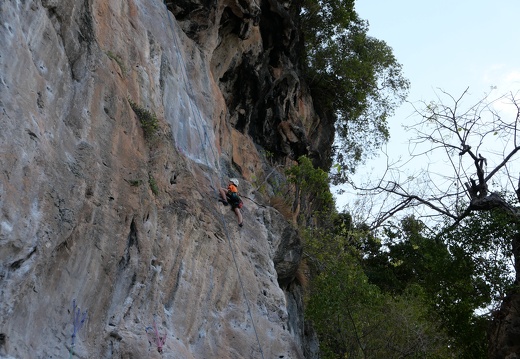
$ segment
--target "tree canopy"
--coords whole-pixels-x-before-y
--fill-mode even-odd
[[[398,220],[378,234],[364,225],[355,224],[348,213],[334,213],[329,227],[309,228],[304,231],[306,257],[312,272],[311,290],[306,312],[307,317],[312,320],[320,338],[320,346],[325,358],[361,357],[380,358],[399,358],[405,356],[431,358],[486,358],[488,351],[487,331],[492,318],[505,294],[514,283],[510,274],[510,254],[505,243],[515,232],[504,224],[504,217],[500,211],[483,212],[478,212],[462,221],[458,228],[447,233],[442,225],[435,231],[429,231],[423,222],[411,216]]]
[[[310,264],[313,277],[306,315],[312,322],[319,336],[322,358],[397,358],[410,357],[433,358],[446,358],[457,350],[450,347],[452,341],[443,327],[442,319],[431,307],[433,302],[425,285],[421,282],[424,276],[415,281],[402,279],[387,282],[388,277],[384,275],[375,280],[370,274],[388,272],[392,264],[381,249],[381,238],[372,237],[363,227],[355,228],[348,213],[334,215],[334,225],[326,229],[309,229],[304,233],[305,243],[305,253]],[[411,269],[414,264],[406,259],[404,266]]]
[[[311,0],[303,0],[301,23],[305,47],[305,74],[310,87],[315,107],[320,115],[335,122],[337,135],[335,151],[337,174],[334,178],[335,183],[346,181],[348,173],[353,173],[357,165],[363,161],[388,140],[389,134],[387,121],[395,109],[406,97],[410,84],[403,76],[402,67],[397,61],[391,49],[385,42],[367,35],[368,23],[360,18],[354,10],[354,0],[335,0],[331,1]]]

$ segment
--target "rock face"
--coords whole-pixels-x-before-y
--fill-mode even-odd
[[[298,35],[291,16],[289,3],[223,0],[212,2],[171,2],[166,5],[158,0],[5,0],[0,3],[0,356],[7,358],[63,358],[73,354],[81,358],[317,358],[316,343],[302,319],[302,288],[293,280],[302,254],[298,236],[291,224],[255,189],[268,178],[272,159],[288,163],[301,154],[331,153],[332,127],[315,116],[310,99],[298,74]],[[232,176],[241,178],[240,190],[244,197],[244,228],[238,228],[234,213],[217,202],[217,191]],[[162,355],[146,329],[155,323],[165,341]],[[88,315],[82,327],[73,321],[73,301]],[[158,130],[150,134],[142,129],[142,120],[151,120]]]

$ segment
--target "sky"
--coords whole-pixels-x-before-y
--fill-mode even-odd
[[[520,28],[518,18],[520,11],[520,0],[392,0],[356,0],[355,10],[361,18],[369,22],[369,35],[385,42],[393,49],[394,56],[403,67],[404,76],[410,81],[411,86],[408,101],[412,102],[436,100],[440,89],[454,95],[461,95],[465,89],[469,87],[469,94],[475,98],[475,103],[495,86],[497,95],[520,90]],[[397,109],[395,115],[389,121],[390,133],[391,137],[386,150],[390,159],[406,157],[408,153],[408,135],[401,127],[414,121],[412,105],[406,103]],[[368,176],[375,176],[386,162],[386,157],[382,156],[359,167],[354,180],[359,183]],[[352,201],[353,192],[345,188],[347,193],[337,198],[339,208]]]

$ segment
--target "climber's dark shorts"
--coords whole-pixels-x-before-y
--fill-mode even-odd
[[[240,198],[238,195],[231,193],[227,193],[226,196],[227,200],[230,205],[232,210],[233,210],[237,208],[241,208],[243,204]]]

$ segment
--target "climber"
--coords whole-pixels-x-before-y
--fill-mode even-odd
[[[231,208],[235,213],[237,217],[239,226],[242,227],[243,223],[242,215],[239,209],[242,207],[243,203],[239,195],[237,186],[238,188],[239,181],[235,178],[231,178],[228,185],[227,189],[225,188],[220,188],[220,192],[221,198],[219,201],[226,205],[231,204]]]

